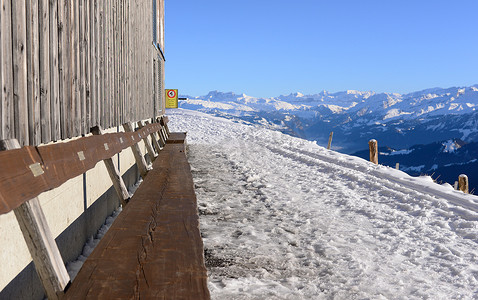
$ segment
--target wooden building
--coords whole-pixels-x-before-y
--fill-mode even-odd
[[[90,133],[90,128],[99,125],[107,132],[120,132],[124,123],[150,119],[164,114],[164,0],[0,0],[0,130],[0,139],[16,138],[22,145],[33,145],[41,147],[52,142],[61,142]],[[43,193],[38,197],[64,261],[74,261],[82,252],[83,245],[102,226],[104,221],[120,205],[104,163],[98,163],[94,168],[54,189]],[[42,299],[44,293],[14,214],[11,212],[0,216],[0,299]],[[139,177],[133,154],[126,150],[114,156],[114,162],[128,187],[134,185]],[[139,142],[141,148],[146,153],[145,143]]]
[[[118,126],[128,121],[132,122],[160,115],[164,113],[164,54],[164,5],[163,0],[114,0],[110,1],[88,0],[2,0],[0,36],[0,78],[2,86],[0,93],[0,139],[15,138],[23,145],[36,145],[88,134],[90,128],[97,125],[107,128]]]

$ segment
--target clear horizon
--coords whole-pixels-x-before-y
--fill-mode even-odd
[[[292,4],[283,0],[271,1],[258,1],[246,0],[239,2],[213,0],[202,2],[188,0],[166,1],[165,47],[166,63],[166,88],[178,88],[180,94],[194,96],[206,95],[210,91],[217,90],[226,92],[231,91],[264,98],[293,93],[316,94],[323,90],[334,92],[349,90],[369,91],[405,94],[426,89],[470,86],[478,83],[478,26],[475,14],[478,9],[478,1],[467,0],[449,1],[404,1],[393,3],[375,0],[357,2],[349,0],[326,2],[305,0]]]

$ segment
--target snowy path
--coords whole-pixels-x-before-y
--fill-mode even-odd
[[[413,179],[404,173],[368,163],[363,160],[327,150],[313,143],[264,129],[234,123],[195,112],[178,110],[170,113],[172,130],[188,130],[189,157],[193,170],[201,217],[201,228],[204,238],[210,281],[210,289],[214,299],[443,299],[478,297],[478,211],[475,196],[466,196],[432,183],[430,178]],[[443,199],[444,195],[453,201]]]

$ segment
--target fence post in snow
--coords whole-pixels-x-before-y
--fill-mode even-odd
[[[328,143],[327,149],[331,150],[329,149],[331,149],[331,144],[333,135],[333,131],[331,132],[330,133]]]
[[[459,190],[460,190],[467,194],[469,193],[469,184],[467,175],[463,174],[462,174],[460,175],[459,176],[459,185],[458,183]]]
[[[378,164],[378,144],[376,140],[375,139],[371,139],[369,142],[370,157],[370,161],[375,164]]]
[[[399,170],[399,163],[396,163],[396,169]]]

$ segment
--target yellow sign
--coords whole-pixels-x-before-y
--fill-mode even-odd
[[[178,89],[167,89],[165,90],[166,96],[166,100],[165,107],[168,108],[178,108]]]

